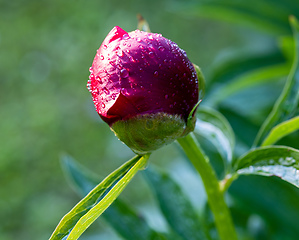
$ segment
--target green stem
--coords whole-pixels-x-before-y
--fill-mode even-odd
[[[206,190],[209,205],[214,215],[216,225],[220,239],[225,240],[237,240],[237,236],[229,210],[225,202],[224,198],[224,194],[221,190],[219,182],[213,169],[209,162],[209,159],[203,154],[199,145],[197,141],[192,133],[183,138],[177,140],[185,152],[185,153],[196,169],[201,177]]]

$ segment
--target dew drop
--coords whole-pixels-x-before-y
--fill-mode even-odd
[[[91,66],[89,69],[90,74],[91,73],[93,72],[93,68]]]
[[[139,37],[137,37],[136,40],[137,42],[141,42],[141,38]]]
[[[168,95],[166,93],[165,98],[166,99],[168,99]]]
[[[139,70],[141,73],[143,70],[143,68],[140,67]]]
[[[93,91],[91,90],[91,86],[90,79],[87,84],[87,88],[89,92]]]
[[[154,53],[153,52],[149,52],[149,57],[152,58],[154,57]]]
[[[153,40],[153,37],[150,33],[148,36],[148,39]]]
[[[98,76],[96,76],[95,79],[96,80],[101,84],[102,84],[101,78]]]
[[[126,69],[122,69],[120,72],[120,76],[121,78],[125,78],[129,77],[129,73]]]
[[[101,89],[103,90],[103,92],[107,95],[111,94],[110,93],[110,91],[105,87]]]
[[[120,49],[118,49],[117,54],[120,58],[121,57],[124,55],[122,50]]]
[[[129,43],[126,45],[129,47],[131,47],[131,44]]]
[[[90,73],[89,77],[90,79],[94,79],[94,74],[92,73]]]
[[[105,108],[105,104],[103,102],[101,105],[102,108]]]
[[[100,55],[100,59],[103,60],[104,60],[104,56],[102,55]]]
[[[107,48],[107,45],[103,45],[103,47],[106,51]]]
[[[111,97],[114,101],[116,98],[116,94],[115,93],[111,95]]]
[[[126,40],[130,38],[128,34],[124,34],[123,37],[124,40]]]
[[[162,46],[159,46],[158,49],[162,52],[166,49]]]
[[[158,77],[159,74],[158,71],[155,71],[154,73],[154,77]]]
[[[127,89],[126,88],[122,88],[121,90],[122,94],[127,95],[128,93]]]

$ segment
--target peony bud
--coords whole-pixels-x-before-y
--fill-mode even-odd
[[[199,86],[196,71],[186,54],[178,45],[159,34],[143,32],[138,30],[128,33],[118,26],[113,28],[107,36],[98,50],[92,65],[87,86],[91,94],[97,111],[101,118],[108,124],[118,137],[134,151],[139,154],[150,152],[187,134],[194,129],[195,120],[193,116],[199,99]]]

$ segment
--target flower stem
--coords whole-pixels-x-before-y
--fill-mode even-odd
[[[219,182],[213,169],[209,162],[209,159],[203,153],[196,139],[192,133],[191,133],[184,137],[177,140],[183,149],[185,153],[200,175],[202,179],[207,194],[208,200],[209,205],[214,215],[215,222],[218,232],[220,239],[225,240],[229,239],[232,240],[237,240],[237,236],[229,210],[225,202],[224,197],[224,193],[221,191]]]

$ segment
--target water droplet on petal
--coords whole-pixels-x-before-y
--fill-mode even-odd
[[[105,104],[103,102],[101,105],[102,108],[105,108]]]
[[[105,45],[102,47],[106,50],[107,49],[107,45]]]
[[[128,34],[124,34],[123,37],[124,40],[126,40],[130,38]]]
[[[122,88],[121,91],[123,95],[127,95],[128,93],[127,89],[126,88]]]
[[[149,52],[149,57],[152,58],[154,57],[154,53],[153,52]]]
[[[158,71],[155,71],[154,73],[154,77],[158,77],[159,74]]]
[[[129,77],[129,73],[126,69],[122,69],[120,72],[120,76],[121,78],[125,78]]]
[[[95,79],[96,80],[101,84],[102,84],[101,78],[98,76],[96,76]]]
[[[102,89],[105,94],[108,95],[110,94],[110,91],[105,87]]]
[[[93,72],[93,68],[91,66],[89,69],[90,74],[91,73]]]
[[[123,52],[120,48],[117,52],[117,54],[120,58],[121,57],[123,56]]]
[[[148,36],[148,39],[153,40],[153,37],[150,33]]]
[[[137,37],[136,40],[137,42],[141,42],[141,38],[139,37]]]
[[[158,49],[162,52],[166,49],[162,46],[159,46]]]
[[[88,80],[87,87],[88,91],[91,92],[91,85],[90,80]]]
[[[100,59],[103,60],[104,60],[104,56],[102,55],[100,55]]]

